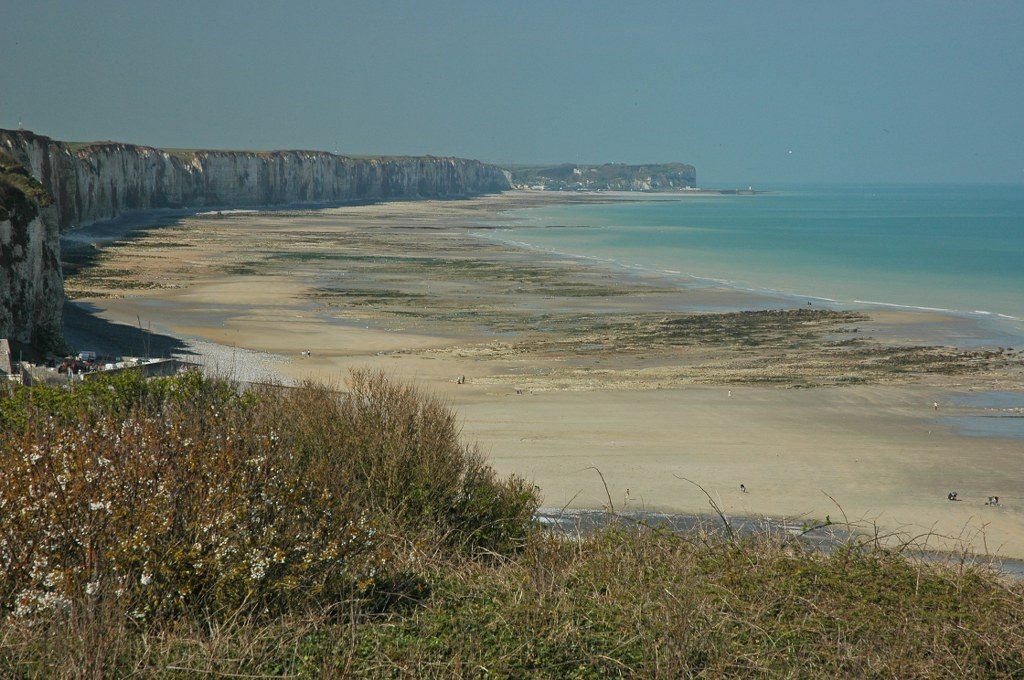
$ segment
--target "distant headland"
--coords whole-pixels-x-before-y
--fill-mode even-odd
[[[633,165],[621,164],[581,165],[568,163],[552,166],[508,166],[513,184],[516,188],[523,189],[565,191],[631,191],[654,192],[696,189],[696,171],[694,166],[682,163]]]

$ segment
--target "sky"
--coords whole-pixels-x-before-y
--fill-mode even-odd
[[[696,166],[700,186],[829,182],[1024,182],[1024,2],[870,2],[659,2],[487,1],[333,2],[111,1],[0,0],[0,127],[16,128],[22,116],[26,128],[55,138],[75,141],[114,140],[177,148],[308,148],[355,154],[453,154],[500,163],[688,162]]]

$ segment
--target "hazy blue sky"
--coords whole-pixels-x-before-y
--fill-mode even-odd
[[[696,164],[701,185],[803,181],[1024,181],[1024,2],[528,2],[351,2],[83,1],[0,0],[0,127],[15,127],[21,114],[28,128],[63,140],[115,139],[168,147],[313,148],[355,153],[453,154],[500,162],[648,162],[678,160]]]

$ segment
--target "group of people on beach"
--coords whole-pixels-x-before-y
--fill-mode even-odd
[[[998,496],[988,496],[985,505],[988,506],[999,506],[1000,504]],[[958,495],[958,491],[952,491],[947,494],[947,499],[950,501],[959,501]]]

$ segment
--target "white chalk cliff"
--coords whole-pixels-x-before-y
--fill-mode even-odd
[[[16,264],[14,247],[7,249],[0,267],[0,337],[6,335],[26,342],[43,331],[40,322],[59,335],[63,287],[54,283],[60,281],[60,261],[51,257],[59,251],[59,232],[141,210],[165,208],[228,208],[370,200],[461,197],[502,191],[511,187],[509,174],[497,167],[472,160],[444,157],[401,157],[353,158],[320,151],[170,151],[124,143],[68,144],[26,131],[0,130],[0,151],[21,164],[43,187],[52,206],[41,208],[38,216],[17,227],[5,220],[0,226],[0,238],[23,240]],[[37,300],[30,309],[26,300],[30,297]]]

